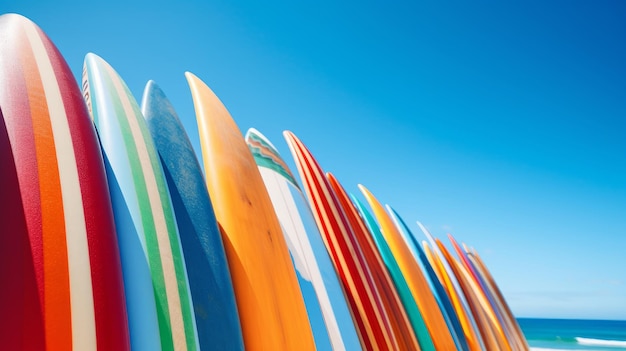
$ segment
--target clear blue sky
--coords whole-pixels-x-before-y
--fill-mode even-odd
[[[85,54],[92,51],[105,59],[119,72],[139,101],[146,81],[153,78],[170,98],[198,149],[193,105],[183,73],[190,70],[206,82],[223,101],[243,131],[255,126],[277,146],[289,164],[294,165],[281,133],[287,128],[300,137],[327,171],[332,171],[349,191],[357,192],[356,184],[363,183],[383,202],[392,205],[417,232],[416,219],[424,223],[434,235],[443,238],[449,232],[478,250],[491,270],[517,316],[605,318],[626,318],[626,3],[619,1],[476,1],[466,2],[432,1],[379,2],[363,1],[250,1],[146,2],[104,1],[97,3],[70,1],[0,0],[0,12],[17,12],[34,20],[57,45],[79,80]]]

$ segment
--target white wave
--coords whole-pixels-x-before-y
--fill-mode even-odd
[[[614,340],[593,339],[589,338],[576,337],[575,340],[576,340],[578,344],[582,345],[591,346],[602,346],[613,347],[626,348],[626,341]]]

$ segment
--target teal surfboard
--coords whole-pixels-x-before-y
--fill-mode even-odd
[[[293,175],[276,149],[268,139],[255,129],[250,129],[246,134],[246,141],[253,155],[271,199],[273,206],[278,217],[296,269],[318,350],[332,349],[337,350],[360,350],[361,346],[344,294],[329,256],[305,199]]]
[[[120,247],[124,280],[127,287],[126,296],[129,313],[131,341],[133,349],[166,350],[182,349],[197,350],[198,343],[190,293],[185,265],[175,218],[166,182],[154,144],[138,105],[127,86],[109,64],[95,54],[88,54],[85,59],[83,88],[86,101],[99,135],[110,178],[112,197],[118,235],[129,240],[121,240]],[[145,292],[146,286],[140,283],[141,296],[128,287],[133,287],[140,271],[144,272],[147,264],[152,282],[152,294]],[[156,313],[149,310],[149,303],[155,303]],[[159,337],[157,341],[153,340],[156,328]],[[155,318],[158,323],[158,330],[154,325]],[[132,241],[127,248],[123,246]]]
[[[162,90],[153,81],[149,81],[145,87],[142,103],[142,111],[159,155],[171,198],[176,218],[186,265],[196,321],[200,350],[243,350],[244,346],[234,293],[223,244],[200,166],[187,134],[174,109]]]

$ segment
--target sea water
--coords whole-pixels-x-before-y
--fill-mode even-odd
[[[532,351],[573,350],[602,351],[617,350],[626,351],[626,321],[606,320],[586,320],[564,319],[542,319],[520,318],[518,321]]]

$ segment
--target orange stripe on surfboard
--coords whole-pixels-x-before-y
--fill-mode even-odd
[[[28,21],[24,23],[27,35],[40,75],[48,108],[52,135],[54,141],[59,177],[64,218],[65,239],[67,246],[67,256],[69,275],[72,330],[72,340],[73,348],[80,350],[96,349],[96,339],[95,322],[89,251],[86,228],[85,217],[75,152],[72,142],[72,137],[61,91],[51,62],[38,30],[32,22]]]
[[[46,343],[47,349],[72,350],[71,306],[69,293],[69,270],[67,260],[67,249],[65,235],[65,226],[62,196],[55,146],[52,136],[52,128],[50,123],[48,107],[45,101],[45,94],[35,59],[26,44],[28,40],[24,32],[21,62],[26,84],[30,106],[35,145],[41,203],[41,233],[43,240],[43,245],[44,289],[43,287]]]

